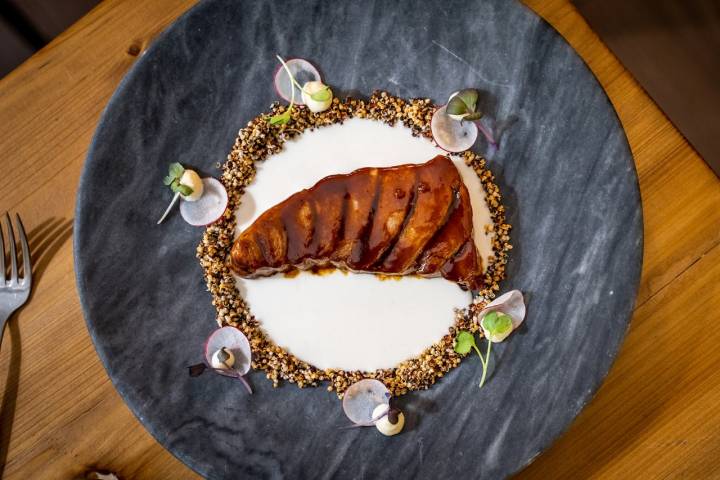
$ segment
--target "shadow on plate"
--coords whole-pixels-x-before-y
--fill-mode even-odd
[[[405,413],[405,422],[404,431],[411,431],[420,426],[422,419],[427,416],[429,419],[431,414],[440,411],[436,401],[418,396],[413,393],[410,393],[402,397],[399,402],[399,406]]]

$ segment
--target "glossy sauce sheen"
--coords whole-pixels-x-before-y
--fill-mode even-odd
[[[298,192],[266,211],[238,237],[231,251],[231,266],[240,275],[247,278],[266,276],[296,268],[303,270],[332,266],[353,271],[394,275],[416,274],[427,277],[442,276],[466,289],[479,289],[482,283],[482,263],[473,239],[472,209],[468,193],[455,166],[447,157],[439,155],[422,165],[411,164],[385,168],[362,168],[348,174],[325,177],[311,188]]]

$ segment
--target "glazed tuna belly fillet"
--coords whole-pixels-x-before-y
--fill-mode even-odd
[[[481,287],[483,275],[482,261],[475,245],[470,197],[457,169],[449,158],[439,155],[424,164],[411,164],[385,168],[362,168],[348,174],[328,176],[310,188],[298,192],[266,211],[236,239],[231,252],[230,267],[243,278],[254,278],[291,270],[331,266],[354,272],[390,275],[406,275],[415,274],[425,277],[443,277],[458,284],[461,288],[476,290]]]

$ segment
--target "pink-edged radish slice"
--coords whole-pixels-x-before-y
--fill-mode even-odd
[[[389,405],[390,397],[389,391],[385,385],[378,380],[372,379],[363,379],[351,385],[345,392],[343,396],[343,410],[347,417],[355,424],[359,426],[372,426],[378,420],[373,417],[373,413],[378,405],[385,404]]]
[[[300,89],[293,83],[282,64],[276,70],[274,77],[274,84],[277,94],[287,102],[291,102],[292,90],[295,88],[294,103],[300,105],[304,105]],[[319,71],[307,60],[300,58],[294,58],[286,61],[287,67],[299,85],[303,85],[307,82],[312,81],[321,81],[321,77]]]
[[[518,290],[512,290],[500,296],[485,306],[477,316],[478,321],[481,321],[484,316],[489,313],[495,311],[510,316],[514,330],[518,328],[522,323],[526,315],[526,308],[522,293]]]
[[[228,201],[228,197],[227,192],[220,181],[211,177],[202,178],[203,186],[203,195],[197,200],[192,202],[188,201],[182,201],[180,205],[180,213],[184,220],[191,225],[196,226],[205,226],[213,223],[221,217],[227,207]]]
[[[449,152],[461,152],[467,150],[474,144],[477,139],[478,133],[478,127],[472,121],[466,121],[460,122],[453,119],[446,113],[446,106],[442,106],[436,110],[431,121],[431,131],[434,139],[439,147]]]
[[[215,330],[207,339],[204,352],[206,364],[212,366],[213,364],[213,355],[219,350],[223,348],[231,352],[233,358],[233,362],[229,369],[223,369],[213,368],[214,371],[219,374],[239,379],[251,395],[253,393],[251,388],[244,376],[249,372],[251,365],[251,350],[249,342],[247,338],[241,331],[234,327],[230,326],[226,326]]]
[[[234,362],[229,370],[225,372],[218,370],[219,373],[231,376],[242,375],[247,374],[251,366],[251,350],[249,342],[247,338],[241,331],[234,327],[230,326],[225,326],[214,331],[208,338],[205,345],[205,359],[208,365],[212,365],[212,358],[215,353],[222,348],[229,350],[234,355]]]

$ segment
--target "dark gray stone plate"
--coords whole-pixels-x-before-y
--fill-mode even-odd
[[[77,282],[90,333],[113,382],[134,413],[162,445],[199,473],[214,478],[447,478],[463,476],[497,478],[521,469],[566,429],[606,376],[626,331],[635,298],[642,258],[642,217],[636,174],[626,138],[606,95],[584,63],[550,26],[516,1],[357,2],[217,0],[201,2],[158,38],[124,79],[106,109],[91,146],[78,193],[75,236]],[[385,89],[402,97],[428,96],[441,103],[453,90],[472,85],[485,91],[482,107],[491,123],[511,124],[502,135],[501,147],[490,163],[505,196],[514,245],[504,289],[521,288],[528,300],[528,316],[523,329],[498,348],[498,367],[484,390],[478,390],[479,362],[471,356],[431,389],[401,398],[409,422],[403,435],[387,439],[370,429],[340,429],[347,424],[338,399],[323,388],[301,390],[289,383],[275,390],[260,371],[249,375],[257,393],[250,397],[237,382],[213,374],[190,380],[185,367],[201,360],[203,339],[215,328],[214,313],[194,252],[203,230],[187,226],[176,211],[161,227],[154,224],[169,200],[160,181],[173,160],[217,176],[214,165],[225,158],[240,127],[276,99],[271,83],[276,53],[312,59],[335,89],[369,95],[373,89]]]

